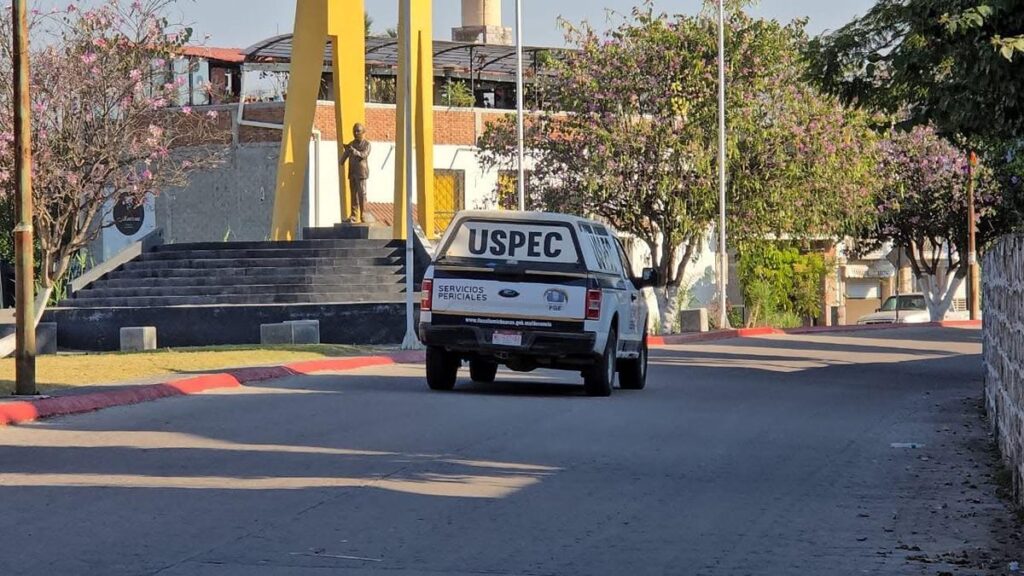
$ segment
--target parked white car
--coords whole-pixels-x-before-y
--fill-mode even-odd
[[[647,373],[647,330],[649,310],[641,289],[656,283],[656,271],[648,268],[640,278],[633,277],[627,256],[614,230],[604,224],[571,215],[498,211],[465,211],[456,216],[423,280],[419,336],[427,348],[426,362],[427,382],[432,390],[450,390],[455,385],[459,366],[467,360],[473,381],[492,382],[499,364],[524,373],[541,367],[577,371],[583,375],[587,394],[597,396],[609,396],[616,379],[624,389],[644,389]]]
[[[930,315],[927,308],[925,297],[922,293],[911,293],[897,296],[890,296],[881,307],[874,313],[866,315],[858,319],[857,325],[880,324],[905,324],[926,323],[930,322]]]

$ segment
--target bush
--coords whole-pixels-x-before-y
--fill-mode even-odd
[[[391,104],[396,104],[396,90],[397,86],[394,78],[368,77],[367,81],[368,95],[368,102]]]
[[[475,97],[465,82],[461,81],[448,81],[442,94],[442,104],[451,107],[473,107],[475,104]]]
[[[804,254],[794,245],[778,245],[769,241],[744,245],[739,252],[739,274],[748,308],[748,326],[769,326],[781,328],[789,328],[801,326],[804,318],[817,318],[821,315],[822,297],[820,288],[823,277],[829,273],[831,266],[821,254],[813,253]]]
[[[729,322],[731,327],[736,328],[742,326],[744,323],[744,309],[741,307],[731,307],[727,313]]]

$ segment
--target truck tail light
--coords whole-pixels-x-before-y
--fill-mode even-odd
[[[601,308],[602,294],[601,290],[596,290],[592,289],[587,291],[586,300],[586,320],[600,320],[601,314]]]
[[[421,287],[421,312],[429,312],[432,308],[432,279],[423,279]]]

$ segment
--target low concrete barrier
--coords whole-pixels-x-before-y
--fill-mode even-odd
[[[705,308],[699,308],[697,309],[689,309],[680,311],[680,332],[685,333],[695,333],[693,332],[703,333],[709,331],[708,310]]]
[[[986,377],[986,403],[993,431],[997,438],[1005,463],[1012,470],[1015,496],[1019,505],[1024,506],[1024,235],[1004,237],[986,252],[982,268],[984,277],[983,300],[985,307],[984,330],[984,358]]]
[[[150,326],[142,327],[122,327],[120,330],[120,348],[122,352],[137,352],[155,350],[157,347],[157,331],[156,327]]]
[[[295,320],[281,323],[265,324],[260,325],[260,337],[262,345],[291,345],[298,344],[302,345],[321,344],[319,320]]]
[[[54,355],[58,353],[57,338],[58,328],[56,323],[39,323],[36,328],[36,343],[37,355]]]
[[[293,320],[284,322],[292,327],[292,338],[294,344],[320,344],[320,326],[318,320]]]

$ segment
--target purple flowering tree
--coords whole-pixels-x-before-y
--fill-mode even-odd
[[[915,276],[924,290],[931,319],[937,321],[944,318],[967,273],[967,253],[968,227],[967,216],[968,154],[940,136],[931,127],[917,127],[908,132],[896,131],[882,144],[883,154],[882,170],[885,184],[877,200],[878,224],[871,237],[878,242],[891,241],[906,254]],[[997,236],[1001,229],[997,209],[1002,201],[1000,189],[987,166],[981,165],[976,170],[975,206],[978,229],[977,243],[980,247]]]
[[[208,144],[226,140],[228,133],[214,113],[200,115],[187,108],[175,108],[182,85],[171,78],[169,65],[192,34],[190,29],[169,23],[165,13],[174,0],[107,0],[95,9],[81,10],[73,3],[65,9],[32,14],[30,36],[34,44],[31,58],[32,123],[35,235],[40,253],[40,280],[45,289],[63,279],[75,255],[97,236],[102,228],[113,225],[112,211],[118,203],[138,205],[161,190],[185,184],[190,173],[220,163],[223,146],[212,147]],[[0,15],[0,202],[11,197],[14,187],[13,100],[10,8]]]
[[[703,15],[671,17],[654,13],[647,2],[614,28],[602,33],[587,25],[566,25],[568,42],[578,50],[555,57],[537,84],[544,110],[532,115],[527,125],[526,146],[534,162],[527,185],[531,208],[597,216],[645,244],[663,282],[656,288],[663,332],[675,328],[687,270],[706,242],[718,215],[717,150],[717,48],[714,4]],[[806,84],[800,51],[807,40],[801,20],[788,25],[750,17],[731,1],[726,40],[730,139],[728,143],[728,214],[734,247],[771,238],[839,237],[856,222],[871,218],[876,181],[874,137],[861,113],[851,112]],[[479,142],[485,167],[513,168],[517,157],[514,118],[491,124]]]

